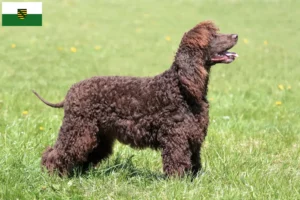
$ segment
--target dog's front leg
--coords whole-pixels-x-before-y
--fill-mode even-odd
[[[163,165],[163,169],[164,173],[168,176],[182,176],[186,173],[184,172],[190,171],[192,167],[191,160],[192,153],[190,147],[188,140],[186,136],[188,136],[181,131],[185,131],[181,128],[171,130],[169,129],[167,134],[163,134],[165,135],[161,138],[162,155]]]

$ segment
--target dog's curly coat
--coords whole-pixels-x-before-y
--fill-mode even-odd
[[[226,52],[237,43],[237,35],[217,34],[218,29],[211,21],[206,21],[199,24],[186,33],[183,37],[171,68],[161,74],[151,78],[125,77],[94,77],[75,84],[69,90],[63,102],[56,104],[49,103],[36,94],[43,102],[52,107],[64,107],[65,114],[58,138],[54,146],[47,149],[44,153],[42,159],[42,164],[51,173],[57,170],[62,175],[70,174],[74,167],[85,167],[91,164],[95,165],[100,161],[108,157],[112,152],[113,144],[116,139],[122,143],[138,148],[148,147],[162,150],[163,170],[168,175],[182,175],[187,171],[192,171],[195,175],[201,167],[200,158],[200,149],[206,135],[209,121],[208,111],[209,106],[206,98],[210,67],[217,63],[230,63],[238,54]]]

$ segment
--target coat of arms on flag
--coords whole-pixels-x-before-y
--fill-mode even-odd
[[[27,9],[18,9],[18,18],[22,20],[25,19],[25,18],[27,14]]]
[[[42,2],[2,2],[2,26],[42,26]]]

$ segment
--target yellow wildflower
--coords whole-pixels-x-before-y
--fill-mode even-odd
[[[77,51],[78,50],[74,47],[71,47],[70,50],[71,52],[76,53]]]
[[[44,130],[44,127],[43,128],[42,126],[38,128],[42,131]]]
[[[101,48],[102,47],[98,45],[93,48],[96,50],[100,50]]]
[[[23,115],[27,115],[28,113],[28,111],[23,111],[22,113]]]
[[[166,36],[165,39],[167,41],[171,41],[171,37],[170,36]]]
[[[248,44],[249,43],[248,39],[245,39],[243,40],[245,44]]]
[[[268,41],[266,39],[264,42],[264,45],[268,45]]]
[[[16,44],[11,44],[11,48],[15,48],[16,46]]]
[[[290,90],[291,88],[290,84],[288,87],[287,85],[287,89]]]
[[[276,101],[275,104],[279,106],[280,105],[282,105],[282,102],[280,101]]]
[[[278,87],[280,90],[284,90],[284,86],[281,84],[279,84]]]

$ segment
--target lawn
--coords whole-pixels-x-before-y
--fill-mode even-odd
[[[294,0],[184,0],[163,1],[155,0],[132,1],[118,0],[43,0],[43,27],[0,27],[0,189],[0,199],[6,200],[17,199],[173,199],[300,199],[300,125],[299,121],[300,109],[300,53],[299,48],[300,38],[299,13],[300,1]],[[41,103],[31,92],[33,88],[49,101],[58,102],[62,100],[68,89],[72,84],[86,78],[97,75],[115,75],[152,76],[160,73],[169,68],[183,33],[201,21],[211,18],[220,28],[222,33],[239,33],[239,42],[233,50],[239,54],[239,58],[230,65],[217,65],[212,68],[209,86],[210,116],[210,124],[208,134],[202,152],[203,169],[192,183],[189,177],[164,179],[163,177],[160,153],[147,149],[138,151],[117,143],[114,149],[114,154],[97,168],[84,175],[67,178],[52,177],[41,171],[40,164],[41,155],[45,148],[55,142],[63,115],[63,110],[50,108]]]

